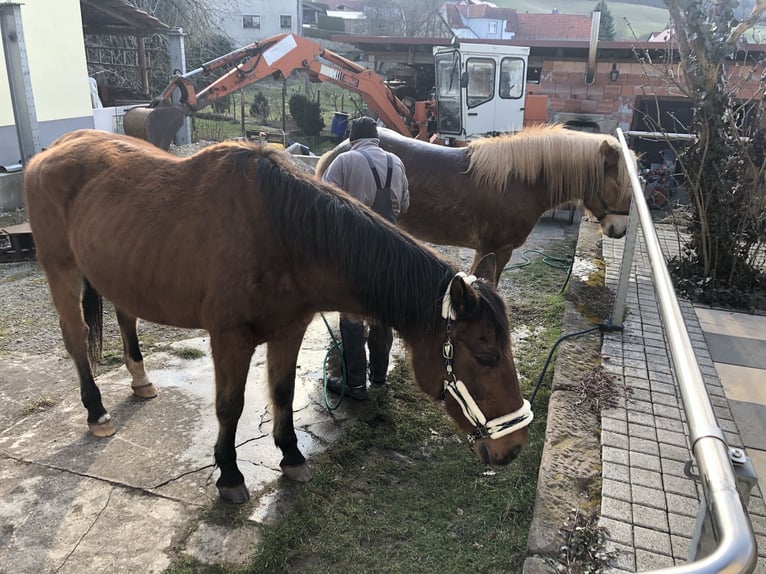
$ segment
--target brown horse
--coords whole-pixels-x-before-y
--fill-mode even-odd
[[[521,246],[543,213],[567,202],[581,203],[600,223],[606,236],[618,238],[625,235],[631,196],[628,173],[621,154],[618,140],[612,136],[572,131],[557,125],[529,127],[517,134],[477,140],[462,148],[449,148],[405,137],[389,129],[379,128],[381,147],[399,156],[405,165],[411,197],[410,209],[400,216],[398,222],[405,229],[420,239],[438,244],[469,247],[476,250],[474,264],[487,253],[495,253],[497,260],[497,281],[515,248]],[[348,139],[321,157],[315,172],[321,175],[334,157],[351,148]]]
[[[445,407],[459,428],[475,436],[474,450],[483,463],[508,464],[525,445],[532,412],[521,394],[514,367],[505,305],[492,286],[494,255],[483,259],[468,278],[431,250],[387,222],[343,192],[298,169],[288,155],[273,148],[238,142],[219,143],[183,160],[138,139],[84,129],[66,135],[31,160],[24,173],[26,204],[41,264],[59,317],[65,344],[79,373],[82,399],[92,434],[107,437],[116,431],[92,376],[88,340],[96,333],[95,292],[114,302],[123,340],[125,357],[135,394],[149,398],[157,393],[145,372],[136,332],[137,316],[153,322],[209,331],[216,378],[216,408],[219,430],[214,452],[220,475],[217,485],[222,499],[235,502],[247,501],[248,492],[236,463],[235,434],[242,410],[249,363],[256,346],[267,341],[268,378],[274,415],[273,437],[283,456],[281,466],[286,476],[302,482],[312,476],[297,445],[292,412],[297,355],[307,326],[316,312],[334,310],[375,318],[393,326],[408,345],[416,380],[426,394],[445,400]]]

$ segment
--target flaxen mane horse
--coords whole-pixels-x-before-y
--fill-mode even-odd
[[[217,484],[222,499],[243,503],[249,496],[236,462],[235,438],[250,360],[256,346],[267,342],[268,380],[274,412],[273,437],[283,454],[281,468],[292,480],[307,481],[311,475],[297,444],[292,415],[296,361],[306,327],[316,312],[334,310],[374,317],[394,327],[409,346],[416,380],[425,393],[443,402],[457,426],[475,437],[474,450],[484,463],[508,464],[524,446],[532,412],[521,394],[514,366],[504,303],[493,288],[494,256],[486,256],[474,270],[475,276],[465,276],[431,250],[387,222],[343,192],[300,171],[284,152],[241,142],[219,143],[182,160],[143,141],[92,130],[68,133],[30,161],[24,175],[26,203],[40,263],[45,272],[66,345],[80,377],[81,394],[91,432],[100,437],[116,432],[93,378],[87,343],[97,335],[94,291],[114,302],[135,395],[151,397],[157,394],[145,371],[136,333],[137,319],[209,331],[215,368],[216,408],[219,430],[214,452],[220,475]]]
[[[475,263],[488,253],[495,253],[497,260],[497,280],[510,258],[513,250],[522,245],[538,220],[546,211],[568,202],[579,202],[600,222],[603,232],[610,237],[621,238],[626,230],[631,195],[628,171],[621,155],[618,141],[614,136],[573,131],[557,125],[526,128],[518,134],[479,139],[462,148],[449,148],[405,137],[389,129],[379,128],[381,147],[399,156],[405,165],[410,191],[410,209],[397,220],[402,227],[420,239],[438,244],[469,247],[476,250]],[[320,158],[315,171],[321,175],[334,157],[351,148],[347,139]]]

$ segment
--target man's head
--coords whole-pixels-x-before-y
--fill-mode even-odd
[[[376,121],[369,117],[364,116],[351,121],[349,135],[349,139],[351,142],[365,138],[378,138],[378,134]]]

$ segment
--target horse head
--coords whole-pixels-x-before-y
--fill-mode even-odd
[[[599,222],[603,233],[607,236],[613,238],[621,238],[626,234],[631,198],[631,187],[628,170],[618,142],[615,137],[603,136],[605,138],[600,145],[598,151],[598,163],[603,166],[603,178],[601,182],[601,189],[594,189],[591,193],[587,193],[583,201],[584,205]],[[631,153],[631,160],[636,166],[636,157]]]
[[[533,418],[530,406],[521,393],[511,350],[509,326],[504,304],[494,288],[496,262],[494,254],[488,254],[479,261],[471,276],[459,273],[451,280],[442,300],[442,313],[444,333],[436,335],[442,338],[441,353],[423,352],[413,353],[413,366],[418,382],[425,391],[444,400],[446,410],[458,428],[467,433],[473,442],[473,448],[480,461],[486,464],[507,464],[517,456],[527,441],[528,427]],[[427,346],[434,348],[432,341]]]

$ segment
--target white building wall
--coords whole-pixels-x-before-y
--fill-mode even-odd
[[[93,120],[79,0],[35,0],[22,3],[20,9],[37,120],[39,124],[40,143],[44,148],[60,135],[78,127],[93,127]],[[0,57],[0,165],[9,165],[19,161],[19,156],[13,111],[5,59]]]
[[[233,0],[222,4],[213,9],[216,21],[221,31],[232,39],[235,48],[241,47],[266,38],[282,33],[293,33],[300,34],[302,29],[302,0]],[[245,27],[245,18],[251,23],[256,17],[259,22],[259,27]],[[289,18],[289,26],[286,25],[285,18]]]

